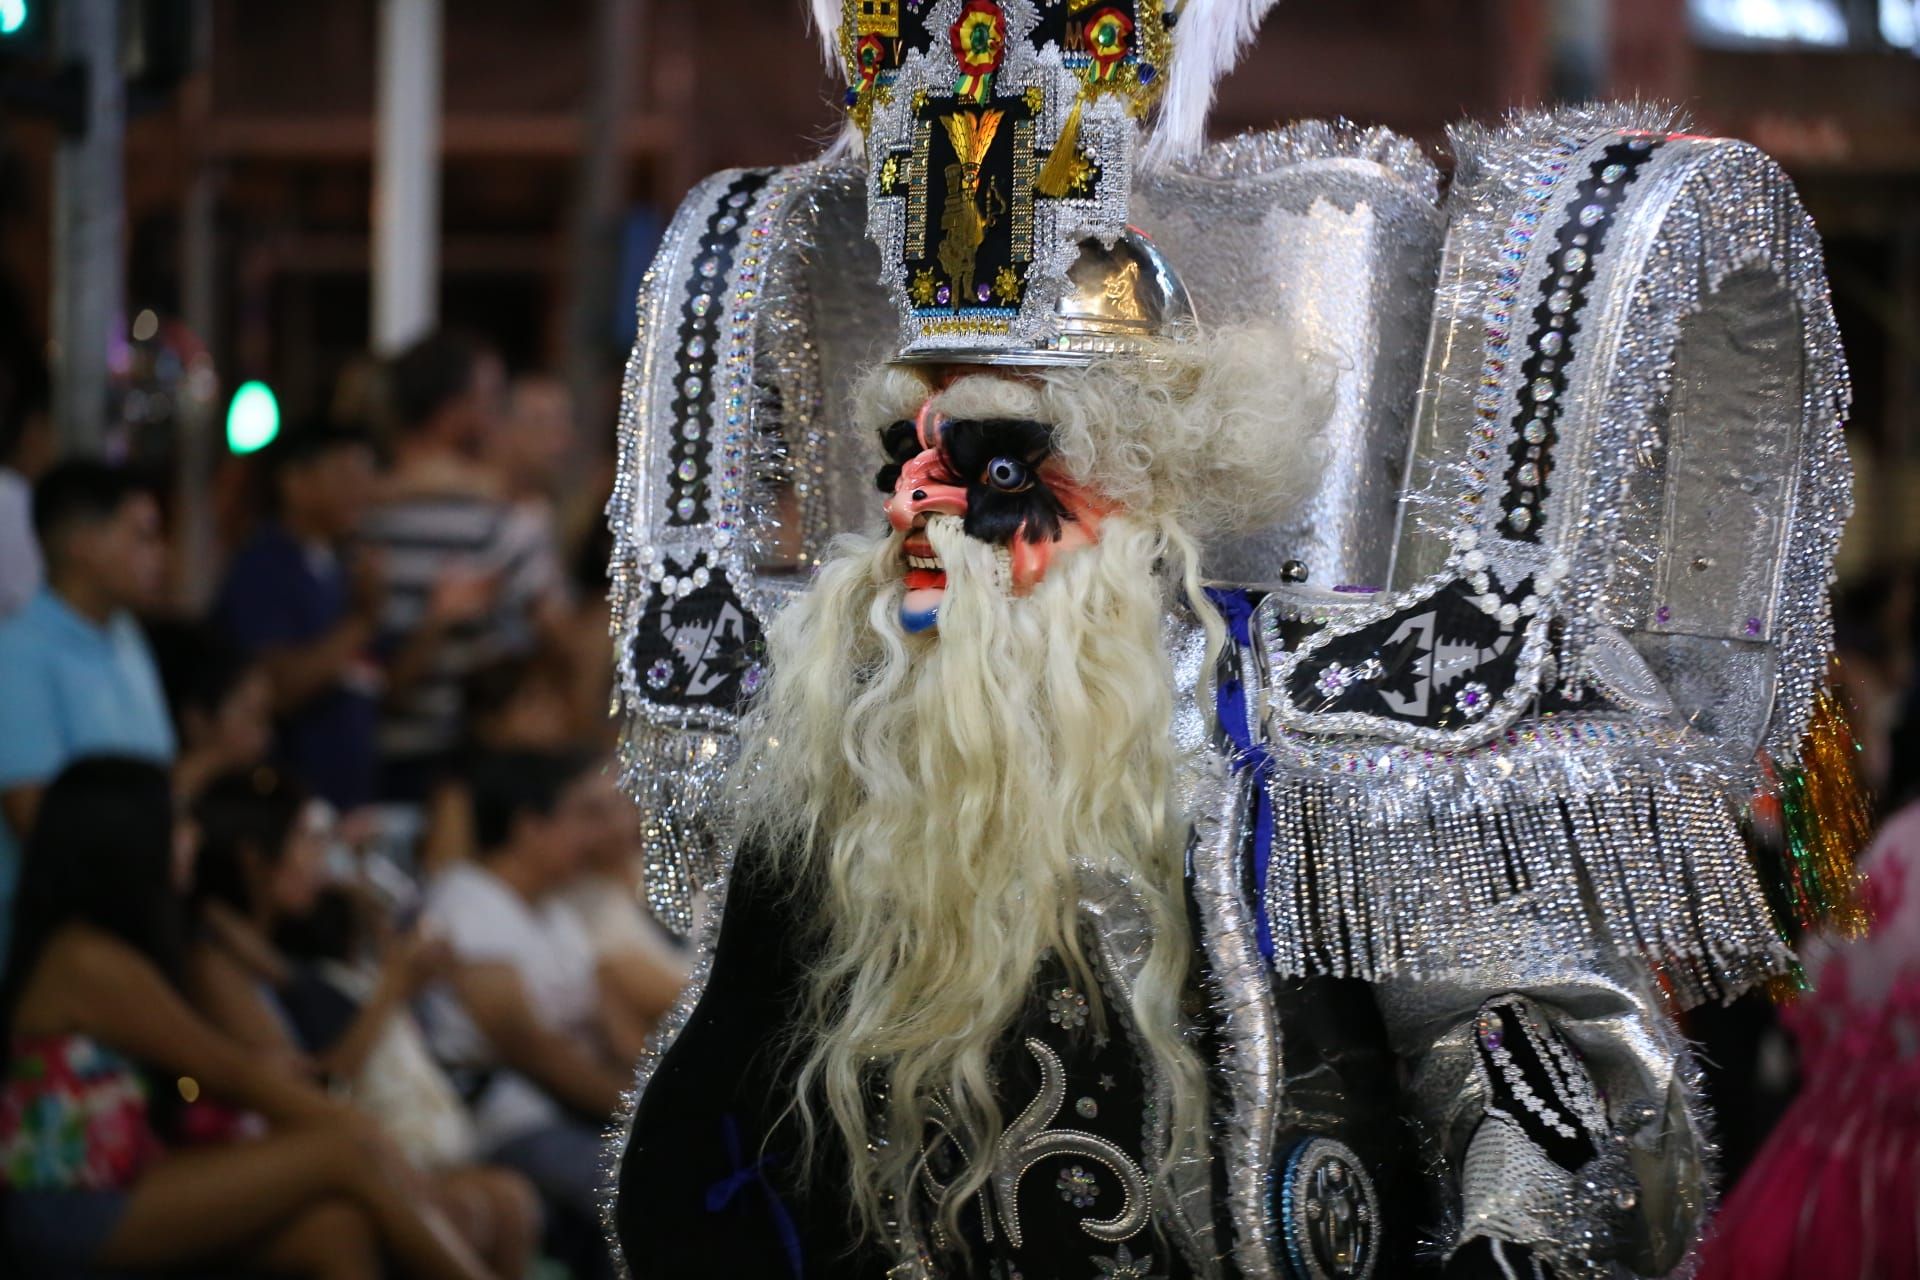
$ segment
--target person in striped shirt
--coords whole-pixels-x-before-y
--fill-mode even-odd
[[[487,662],[536,650],[564,623],[564,583],[550,529],[511,502],[500,476],[480,459],[504,400],[504,369],[496,352],[462,335],[442,331],[423,338],[392,361],[388,387],[396,420],[395,461],[380,502],[361,530],[365,544],[379,556],[386,586],[379,619],[380,649],[388,658],[388,689],[380,731],[382,797],[409,803],[423,799],[462,735],[462,682]]]

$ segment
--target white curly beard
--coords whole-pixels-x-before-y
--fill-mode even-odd
[[[988,1069],[995,1045],[1023,1006],[1042,955],[1050,949],[1085,976],[1076,924],[1077,864],[1119,870],[1155,917],[1157,942],[1134,997],[1136,1022],[1167,1079],[1194,1080],[1198,1069],[1174,1031],[1189,942],[1181,897],[1185,818],[1173,810],[1172,675],[1161,637],[1166,600],[1157,566],[1167,551],[1166,535],[1119,515],[1106,523],[1100,543],[1061,558],[1028,596],[1010,596],[996,549],[941,521],[927,531],[949,573],[937,634],[909,635],[899,621],[900,536],[841,541],[809,592],[778,618],[769,636],[773,674],[745,730],[738,776],[742,838],[763,842],[781,872],[815,887],[824,952],[812,979],[800,1098],[823,1096],[852,1157],[854,1194],[870,1225],[879,1223],[886,1196],[904,1196],[918,1161],[930,1093],[942,1091],[964,1125],[989,1138],[1003,1127]],[[879,1132],[868,1112],[875,1067],[892,1105]],[[964,1200],[987,1170],[956,1184],[950,1203]]]

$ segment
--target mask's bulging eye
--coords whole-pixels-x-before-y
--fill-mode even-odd
[[[997,456],[989,461],[982,476],[983,482],[996,489],[1006,492],[1022,492],[1033,484],[1032,472],[1027,464],[1015,458],[1004,456]]]

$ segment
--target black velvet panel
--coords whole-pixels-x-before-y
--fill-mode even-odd
[[[1309,713],[1366,713],[1421,727],[1448,730],[1468,724],[1498,701],[1515,682],[1522,647],[1519,624],[1504,624],[1478,607],[1475,593],[1465,582],[1455,581],[1428,599],[1332,641],[1302,661],[1290,677],[1284,693],[1296,708]],[[1529,577],[1499,596],[1502,602],[1517,604],[1534,590]],[[1480,686],[1469,701],[1467,694],[1470,685]]]
[[[1415,1176],[1414,1136],[1406,1123],[1400,1097],[1399,1061],[1391,1049],[1371,984],[1357,979],[1315,978],[1274,980],[1275,1003],[1281,1026],[1284,1109],[1278,1147],[1283,1153],[1318,1136],[1334,1139],[1351,1148],[1375,1186],[1380,1200],[1377,1276],[1419,1275],[1414,1256],[1425,1210]]]
[[[819,1142],[811,1178],[798,1177],[796,1123],[782,1114],[792,1097],[790,1063],[781,1051],[791,1031],[807,949],[796,929],[795,901],[752,873],[762,859],[747,850],[730,891],[712,970],[703,998],[641,1097],[619,1174],[616,1227],[634,1279],[712,1277],[883,1280],[888,1261],[875,1245],[856,1246],[846,1199],[844,1156],[830,1128]],[[1003,1226],[986,1241],[977,1198],[961,1217],[964,1243],[952,1240],[936,1265],[940,1276],[1099,1277],[1102,1259],[1122,1274],[1129,1258],[1141,1275],[1183,1280],[1191,1273],[1152,1219],[1125,1241],[1105,1242],[1086,1233],[1081,1222],[1118,1213],[1123,1185],[1104,1165],[1069,1151],[1037,1159],[1018,1185],[1023,1246],[1013,1249]],[[1061,1109],[1045,1129],[1078,1131],[1109,1140],[1145,1171],[1145,1085],[1119,1012],[1109,1009],[1106,1030],[1054,1017],[1062,987],[1089,996],[1051,959],[1037,975],[1029,1004],[996,1056],[1001,1108],[1009,1122],[1028,1106],[1040,1087],[1041,1068],[1026,1041],[1036,1038],[1061,1059],[1066,1085]],[[1060,1182],[1077,1167],[1091,1177],[1091,1205],[1074,1205]],[[952,1151],[935,1153],[950,1177]],[[794,1270],[789,1241],[797,1241],[801,1270]],[[928,1221],[933,1207],[924,1201],[915,1208]]]
[[[741,602],[726,571],[714,570],[706,583],[685,595],[669,594],[660,583],[651,584],[645,606],[635,626],[630,662],[647,700],[656,705],[683,709],[737,711],[754,687],[747,674],[765,659],[762,628],[754,613]],[[668,569],[677,575],[691,572],[687,566],[668,560]]]
[[[782,1052],[796,1008],[805,953],[791,899],[755,874],[762,860],[753,850],[743,850],[730,890],[713,967],[703,998],[641,1097],[620,1171],[615,1225],[634,1280],[686,1280],[697,1277],[779,1280],[801,1274],[809,1280],[882,1280],[888,1265],[877,1249],[855,1249],[844,1189],[844,1158],[834,1140],[822,1141],[812,1178],[799,1177],[797,1123],[783,1115],[794,1094]],[[801,1271],[792,1266],[789,1238],[797,1240]],[[729,1151],[729,1126],[737,1136],[738,1160]],[[782,1227],[781,1210],[792,1224],[791,1238]]]
[[[1491,1003],[1483,1008],[1481,1018],[1497,1018],[1501,1045],[1535,1099],[1552,1109],[1575,1133],[1570,1138],[1550,1126],[1518,1096],[1506,1072],[1494,1058],[1484,1032],[1476,1035],[1476,1048],[1482,1060],[1492,1092],[1491,1105],[1514,1120],[1530,1140],[1563,1169],[1575,1173],[1593,1159],[1598,1152],[1593,1137],[1543,1061],[1548,1050],[1536,1042],[1512,1005]],[[1573,1054],[1572,1046],[1550,1026],[1543,1033],[1556,1038],[1564,1054]]]
[[[1120,1212],[1124,1190],[1121,1180],[1103,1163],[1070,1146],[1068,1150],[1035,1158],[1018,1181],[1017,1201],[1023,1243],[1013,1248],[1005,1226],[1004,1211],[995,1201],[993,1239],[988,1241],[979,1196],[969,1203],[961,1217],[964,1247],[953,1241],[937,1260],[939,1275],[1038,1280],[1116,1275],[1186,1280],[1192,1271],[1153,1215],[1140,1230],[1120,1241],[1103,1241],[1085,1230],[1086,1221],[1112,1218]],[[1073,1000],[1058,998],[1063,989],[1091,998],[1091,993],[1068,977],[1065,966],[1051,957],[1042,963],[1026,1008],[996,1054],[995,1069],[1003,1115],[1012,1123],[1041,1091],[1042,1067],[1027,1042],[1035,1039],[1059,1059],[1066,1075],[1063,1103],[1040,1136],[1051,1141],[1062,1131],[1091,1135],[1114,1145],[1152,1181],[1153,1158],[1146,1152],[1147,1097],[1144,1077],[1121,1014],[1109,1006],[1104,1031],[1090,1017],[1076,1027]],[[954,1151],[943,1144],[936,1169],[949,1179],[958,1170]],[[918,1212],[930,1219],[933,1206],[923,1196]],[[1062,1007],[1070,1011],[1061,1022],[1053,1018]]]

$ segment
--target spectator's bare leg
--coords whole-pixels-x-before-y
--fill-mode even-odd
[[[247,1259],[249,1264],[273,1275],[285,1275],[308,1280],[379,1280],[383,1273],[377,1235],[367,1215],[349,1200],[327,1200],[300,1212]]]
[[[317,1203],[341,1197],[353,1201],[372,1222],[383,1245],[409,1275],[435,1280],[482,1280],[491,1275],[438,1212],[422,1207],[422,1199],[394,1167],[398,1157],[358,1133],[314,1129],[278,1135],[257,1142],[174,1155],[157,1164],[135,1185],[127,1212],[96,1260],[108,1267],[160,1267],[242,1256],[260,1246]]]
[[[471,1206],[479,1229],[467,1237],[495,1272],[509,1280],[518,1280],[529,1267],[541,1235],[542,1216],[537,1193],[526,1179],[513,1171],[493,1166],[471,1166],[443,1175],[439,1182],[444,1192]]]

